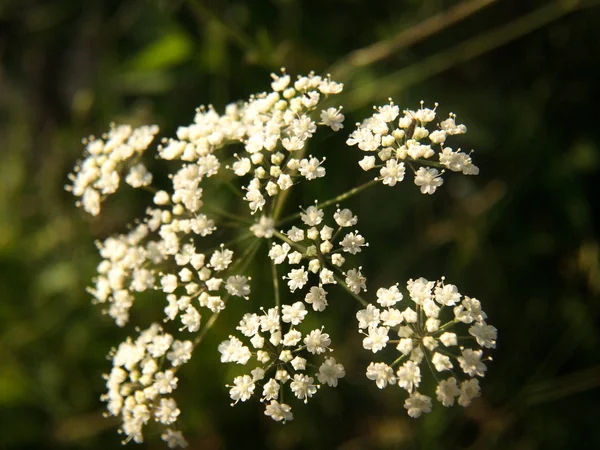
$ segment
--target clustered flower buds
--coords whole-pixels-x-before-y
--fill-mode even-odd
[[[128,169],[125,182],[135,188],[149,185],[152,181],[152,176],[146,169],[144,165],[138,162],[139,158],[152,142],[159,129],[156,125],[142,127],[135,129],[128,125],[112,125],[110,131],[100,139],[91,136],[83,141],[86,146],[83,160],[79,161],[75,167],[74,172],[69,177],[73,184],[66,187],[75,195],[82,199],[76,204],[95,217],[100,213],[101,203],[107,196],[116,192],[120,183],[121,175]]]
[[[122,420],[121,432],[126,436],[125,443],[131,440],[138,443],[143,442],[142,427],[152,421],[164,427],[163,439],[172,447],[178,446],[183,447],[188,446],[180,432],[173,429],[180,413],[175,400],[170,396],[177,387],[178,379],[175,375],[176,369],[191,358],[192,342],[175,340],[172,335],[165,333],[159,325],[154,324],[149,328],[143,331],[134,342],[129,338],[112,352],[113,370],[106,377],[107,393],[101,397],[107,404],[108,413],[113,416],[120,416]]]
[[[336,387],[346,373],[342,364],[332,356],[331,337],[319,323],[319,314],[329,306],[328,290],[344,290],[366,307],[356,314],[365,349],[391,358],[369,364],[366,374],[380,389],[396,383],[410,395],[404,405],[413,418],[431,410],[431,397],[422,394],[421,374],[427,366],[437,383],[435,395],[444,406],[467,405],[480,393],[479,379],[487,372],[483,350],[496,347],[496,329],[488,323],[478,300],[460,295],[454,285],[418,279],[406,283],[411,303],[402,309],[403,295],[397,285],[377,290],[377,304],[369,304],[360,296],[367,291],[367,280],[358,261],[369,245],[357,228],[358,218],[350,209],[338,207],[326,218],[325,209],[375,184],[371,181],[327,201],[318,202],[286,218],[280,218],[287,196],[283,194],[294,186],[326,177],[325,156],[307,155],[307,144],[323,125],[336,132],[344,128],[342,106],[323,106],[324,100],[341,92],[343,84],[311,73],[294,80],[284,70],[272,76],[271,91],[252,95],[247,101],[229,104],[221,115],[211,106],[197,108],[193,123],[178,128],[175,137],[159,141],[156,158],[169,162],[169,181],[159,189],[150,186],[154,178],[141,160],[158,131],[156,126],[133,128],[128,125],[113,125],[107,136],[86,139],[83,160],[77,163],[68,189],[78,198],[77,205],[93,216],[100,214],[101,203],[118,189],[122,176],[129,185],[151,192],[151,205],[127,232],[96,242],[101,257],[90,293],[120,328],[137,318],[130,312],[143,293],[154,292],[152,307],[165,324],[154,324],[111,351],[113,369],[106,377],[107,414],[121,418],[124,441],[143,442],[143,428],[154,421],[161,430],[161,437],[170,448],[188,446],[175,424],[181,413],[173,396],[178,383],[178,372],[231,301],[254,303],[272,300],[256,299],[248,269],[266,238],[269,248],[262,250],[273,280],[273,304],[244,314],[236,329],[242,336],[231,335],[218,346],[222,361],[249,368],[227,385],[233,405],[256,397],[265,404],[264,414],[279,423],[294,419],[289,398],[306,403],[324,386]],[[390,187],[403,180],[407,167],[415,173],[414,181],[422,193],[433,194],[442,183],[440,168],[473,176],[479,172],[468,154],[444,146],[448,137],[466,132],[465,125],[457,125],[453,114],[430,130],[437,108],[402,111],[390,100],[353,131],[346,144],[377,155],[366,155],[359,164],[364,170],[379,169],[377,180]],[[221,206],[205,189],[224,180],[231,188],[237,181],[244,217]]]

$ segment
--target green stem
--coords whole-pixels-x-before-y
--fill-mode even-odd
[[[390,367],[393,368],[399,364],[402,360],[402,359],[406,357],[407,356],[403,354],[400,356],[394,361],[390,364]]]
[[[357,294],[354,293],[339,276],[334,275],[334,278],[337,282],[340,285],[365,308],[368,304],[369,303]]]
[[[212,314],[208,320],[205,325],[194,340],[193,345],[194,349],[197,345],[199,345],[202,340],[208,331],[214,324],[219,316],[220,312],[216,312]]]
[[[254,234],[250,232],[243,234],[224,243],[223,242],[224,247],[228,247],[232,246],[232,245],[243,241],[252,237],[254,237]],[[211,253],[220,248],[221,244],[218,244],[218,245],[212,248],[207,250],[202,250],[206,253]]]
[[[289,239],[288,237],[281,233],[275,230],[274,235],[279,239],[287,243],[293,248],[303,254],[306,254],[306,248],[299,244]]]
[[[376,184],[378,181],[376,178],[365,183],[346,192],[326,201],[318,204],[319,208],[324,208],[330,205],[346,200],[351,197]],[[295,220],[300,217],[301,213],[300,212],[289,216],[283,219],[277,223],[277,226],[280,226],[291,221]]]
[[[379,101],[405,91],[411,86],[420,83],[461,63],[468,61],[530,33],[552,22],[584,5],[593,2],[583,2],[580,6],[577,1],[569,2],[553,1],[549,2],[527,14],[523,15],[508,23],[471,38],[451,48],[440,52],[422,60],[417,63],[383,77],[377,78],[376,82],[362,83],[359,88],[347,94],[344,110],[349,112],[357,110],[367,104]]]
[[[246,224],[253,224],[253,221],[247,218],[234,215],[215,206],[207,204],[203,207],[218,215]]]
[[[275,302],[277,310],[279,311],[280,306],[280,302],[279,285],[277,271],[276,267],[273,261],[271,259],[271,269],[272,273],[273,283],[275,298]]]

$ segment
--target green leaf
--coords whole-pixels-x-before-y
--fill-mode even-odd
[[[192,52],[193,45],[191,40],[186,33],[179,31],[174,31],[164,35],[160,38],[147,46],[131,59],[130,68],[133,71],[152,71],[163,70],[181,63],[187,59]]]

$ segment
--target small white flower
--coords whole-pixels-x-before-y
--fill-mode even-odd
[[[445,407],[449,407],[453,405],[456,397],[460,396],[460,390],[458,387],[456,379],[453,377],[451,377],[446,380],[441,381],[437,387],[436,392],[437,400],[441,402]]]
[[[378,388],[383,389],[389,384],[394,384],[396,380],[394,373],[391,367],[384,363],[375,363],[371,362],[367,368],[366,375],[368,379],[375,381]]]
[[[401,338],[396,348],[400,352],[405,355],[409,355],[412,351],[414,346],[413,341],[411,338]]]
[[[282,308],[282,314],[281,318],[283,322],[287,323],[291,323],[293,325],[299,325],[303,320],[307,313],[304,304],[301,302],[297,302],[292,305],[284,305]]]
[[[263,396],[263,400],[273,400],[277,398],[278,398],[280,386],[275,379],[271,379],[264,385],[262,394]]]
[[[313,309],[316,311],[322,311],[327,307],[328,303],[326,299],[326,295],[327,293],[322,287],[312,286],[310,290],[305,297],[305,302],[312,305]]]
[[[246,313],[240,321],[239,325],[235,328],[243,333],[242,334],[248,337],[252,337],[257,333],[260,326],[260,317],[256,314]]]
[[[326,358],[319,368],[319,373],[316,375],[320,383],[327,384],[333,387],[337,387],[339,378],[340,379],[345,376],[345,372],[344,367],[340,364],[336,362],[335,358],[331,357],[330,358]]]
[[[393,306],[397,303],[402,300],[403,296],[400,292],[397,285],[393,285],[388,289],[382,288],[378,289],[376,294],[377,296],[377,301],[381,306],[385,307],[389,307]]]
[[[293,292],[297,289],[301,289],[308,281],[308,273],[303,266],[298,269],[292,269],[289,273],[287,277],[288,281],[288,286],[291,292]]]
[[[330,284],[335,284],[336,282],[334,277],[334,273],[330,269],[324,268],[319,273],[320,280],[323,285]]]
[[[386,166],[380,169],[380,174],[382,181],[383,185],[394,186],[397,182],[401,182],[404,178],[405,172],[405,167],[403,162],[398,163],[397,159],[390,159],[386,161]]]
[[[371,155],[367,156],[364,156],[359,162],[360,167],[365,171],[368,171],[372,169],[375,165],[375,157]]]
[[[244,276],[236,275],[227,278],[225,286],[226,291],[231,295],[241,297],[247,299],[250,293],[250,287],[248,283],[248,278]]]
[[[366,290],[366,278],[362,274],[360,270],[361,268],[353,269],[349,270],[346,274],[345,282],[349,289],[355,294],[359,294],[361,290]]]
[[[280,244],[282,245],[277,244],[273,244],[273,245],[269,252],[269,257],[273,260],[275,264],[280,264],[284,262],[287,255],[291,248],[287,243]]]
[[[305,159],[300,160],[300,166],[299,170],[300,174],[308,180],[312,180],[318,178],[325,177],[325,168],[321,166],[321,161],[313,157],[309,159],[311,160]]]
[[[348,227],[353,226],[357,224],[358,220],[357,216],[353,215],[352,211],[349,209],[342,209],[344,210],[337,209],[333,216],[336,223],[341,227]]]
[[[478,322],[469,328],[469,334],[475,337],[478,344],[486,348],[496,348],[497,329],[490,325],[485,324],[485,322],[481,323]]]
[[[265,411],[265,415],[270,417],[274,420],[279,422],[280,421],[284,422],[293,420],[293,415],[291,412],[291,408],[289,405],[282,403],[281,404],[275,400],[272,400],[266,407]]]
[[[226,249],[222,249],[214,252],[210,259],[210,265],[217,271],[222,271],[226,269],[230,265],[232,261],[233,253],[231,250]]]
[[[178,283],[177,276],[172,274],[167,274],[169,275],[164,275],[161,279],[161,283],[163,292],[167,293],[171,293],[175,291],[177,287]]]
[[[375,353],[385,348],[389,339],[388,335],[388,331],[389,331],[387,327],[379,327],[371,326],[368,330],[368,335],[363,340],[363,347],[368,350],[370,350]]]
[[[409,416],[415,418],[421,417],[422,413],[427,413],[431,412],[432,405],[431,404],[431,398],[427,396],[421,394],[415,391],[405,400],[404,406],[407,410]]]
[[[323,353],[328,349],[331,342],[328,333],[323,333],[320,329],[316,329],[312,331],[305,337],[304,342],[308,351],[313,354],[319,354]]]
[[[295,371],[301,371],[306,369],[306,359],[299,356],[295,356],[290,362]]]
[[[475,378],[471,378],[473,379],[462,381],[460,388],[460,396],[458,402],[461,406],[465,407],[469,406],[472,400],[473,399],[480,396],[480,388],[479,381]]]
[[[421,379],[421,374],[420,370],[419,365],[412,361],[407,361],[401,366],[399,368],[397,372],[398,385],[409,392],[412,392],[414,388],[419,386]]]
[[[198,311],[191,305],[185,310],[185,314],[181,315],[181,321],[184,326],[190,332],[194,332],[198,331],[200,327],[201,317]]]
[[[446,138],[446,132],[442,130],[437,130],[428,135],[432,143],[437,144],[442,144],[445,142]]]
[[[302,333],[296,330],[292,329],[289,332],[284,335],[283,340],[283,345],[285,346],[292,347],[296,345],[301,339],[302,337]]]
[[[337,109],[333,107],[331,107],[326,110],[321,111],[321,120],[323,124],[330,127],[333,131],[337,131],[343,128],[343,122],[345,118],[343,114],[341,114],[341,107]]]
[[[448,356],[435,352],[432,358],[432,362],[435,368],[438,372],[441,372],[447,370],[451,370],[453,366]]]
[[[380,322],[380,310],[373,305],[369,304],[366,309],[361,310],[356,313],[356,317],[359,322],[358,326],[360,330],[361,329],[369,328],[378,326]]]
[[[481,350],[463,349],[461,352],[463,355],[457,358],[461,368],[466,374],[472,377],[476,375],[483,377],[485,372],[487,369],[484,363],[481,362],[482,352]]]
[[[284,191],[288,189],[292,186],[293,186],[293,182],[289,174],[280,174],[277,180],[277,184],[282,191]]]
[[[344,252],[347,252],[354,255],[361,251],[361,247],[368,246],[365,242],[364,238],[359,234],[355,232],[351,232],[346,235],[340,243]]]
[[[324,214],[324,212],[315,206],[309,206],[305,211],[300,214],[301,219],[306,225],[310,227],[319,225],[322,221]]]
[[[239,376],[234,379],[234,386],[230,390],[230,395],[231,399],[235,401],[236,404],[239,401],[245,402],[246,400],[250,399],[255,389],[255,384],[252,378],[248,375]]]
[[[290,384],[290,388],[296,397],[305,402],[303,403],[307,403],[308,399],[314,395],[317,392],[318,386],[313,384],[314,379],[306,375],[298,374],[294,374],[294,380]]]
[[[421,193],[426,194],[433,194],[439,186],[443,185],[443,180],[440,175],[438,169],[420,167],[416,173],[414,181],[415,185],[420,186]]]
[[[444,332],[439,338],[442,343],[447,347],[452,346],[456,346],[457,344],[457,335],[454,333],[448,332]]]
[[[181,431],[175,431],[171,429],[167,429],[161,436],[161,439],[166,443],[168,447],[172,449],[177,448],[184,448],[188,447],[188,444],[182,435]]]
[[[302,259],[302,254],[296,250],[288,255],[288,260],[289,264],[296,265],[294,264],[299,264]]]
[[[250,172],[252,166],[251,162],[249,158],[244,157],[235,162],[232,166],[233,172],[234,170],[235,175],[240,176],[240,177],[245,175]]]
[[[287,232],[287,234],[288,238],[294,242],[298,242],[303,241],[305,237],[304,230],[298,228],[294,226]]]

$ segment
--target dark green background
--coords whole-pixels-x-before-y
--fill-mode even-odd
[[[338,345],[335,356],[345,362],[348,375],[337,390],[324,390],[306,407],[296,404],[294,421],[282,427],[263,416],[259,401],[230,408],[225,382],[231,380],[229,369],[217,363],[216,344],[229,333],[242,308],[225,318],[182,374],[177,398],[183,411],[181,421],[193,449],[271,448],[534,449],[600,448],[600,435],[597,431],[600,377],[599,327],[600,277],[598,230],[598,166],[600,162],[600,2],[555,1],[465,1],[479,11],[459,21],[444,23],[462,7],[450,0],[396,1],[202,0],[59,0],[49,1],[0,1],[0,389],[0,449],[119,448],[115,421],[102,419],[103,373],[110,368],[105,354],[133,329],[117,330],[84,293],[98,260],[92,241],[120,231],[143,210],[148,197],[128,191],[109,202],[101,218],[91,219],[73,206],[74,201],[63,189],[67,174],[81,153],[80,137],[105,132],[110,122],[159,123],[163,137],[192,120],[195,106],[212,103],[217,107],[268,88],[269,73],[284,65],[291,74],[330,71],[347,86],[339,101],[346,105],[346,128],[333,137],[324,132],[311,146],[314,155],[327,155],[328,181],[312,181],[292,203],[309,204],[314,198],[327,199],[369,178],[356,165],[360,152],[343,144],[353,125],[390,96],[402,107],[416,108],[420,99],[439,102],[442,117],[452,110],[469,129],[458,145],[475,150],[474,161],[482,168],[480,177],[448,176],[442,189],[432,197],[421,196],[410,180],[392,189],[380,185],[348,203],[360,217],[359,228],[371,245],[362,262],[372,288],[419,276],[435,279],[443,274],[463,292],[480,299],[499,334],[498,348],[483,384],[483,398],[468,409],[435,407],[433,413],[417,421],[406,417],[401,389],[379,390],[363,376],[370,355],[359,348],[354,301],[336,291],[325,322]],[[400,45],[384,57],[363,65],[352,64],[351,52],[399,36]],[[163,448],[157,437],[149,434],[143,448]]]

